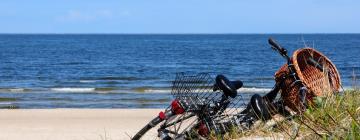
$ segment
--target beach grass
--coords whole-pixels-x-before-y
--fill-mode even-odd
[[[315,105],[314,107],[310,107],[303,115],[298,117],[294,119],[295,123],[299,124],[297,134],[292,134],[291,138],[301,137],[299,138],[336,139],[360,139],[360,90],[349,90],[341,94],[336,95],[323,98],[316,98]]]
[[[343,93],[321,98],[319,97],[314,99],[314,105],[301,115],[296,115],[291,118],[284,118],[279,115],[275,115],[272,120],[265,122],[259,122],[251,129],[247,131],[239,131],[235,128],[220,139],[244,139],[258,137],[269,139],[360,139],[360,90],[356,89],[351,90],[347,90]],[[219,136],[212,136],[211,139],[219,139]]]

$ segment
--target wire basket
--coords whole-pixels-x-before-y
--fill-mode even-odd
[[[202,73],[195,75],[187,75],[184,73],[177,73],[174,82],[173,80],[173,85],[171,94],[182,103],[186,106],[185,110],[190,111],[205,111],[200,113],[200,114],[208,116],[201,118],[204,120],[198,120],[205,123],[208,129],[217,133],[221,133],[225,131],[227,126],[223,126],[218,124],[225,124],[234,123],[235,118],[245,107],[247,102],[240,93],[234,98],[228,98],[229,102],[225,110],[219,111],[214,114],[210,113],[206,113],[206,109],[200,108],[206,106],[211,108],[211,106],[207,106],[219,101],[223,98],[223,94],[221,90],[213,90],[218,88],[214,86],[216,86],[215,81],[208,73]]]
[[[222,94],[218,91],[214,91],[214,86],[215,82],[213,78],[207,73],[200,73],[196,75],[188,75],[184,73],[177,73],[175,79],[173,83],[171,94],[177,99],[183,103],[186,103],[187,108],[184,109],[190,110],[194,110],[198,109],[199,105],[204,104],[208,104],[208,103],[213,101],[220,100]]]
[[[297,75],[307,88],[308,89],[307,98],[308,103],[312,103],[312,98],[316,96],[326,96],[330,95],[339,91],[341,84],[340,76],[336,67],[326,56],[312,48],[303,48],[295,51],[292,57],[292,61],[294,65],[295,71]],[[300,86],[297,84],[292,84],[295,80],[289,77],[285,79],[283,86],[281,88],[281,97],[283,100],[285,105],[294,110],[294,111],[298,111],[300,106],[300,101],[299,94]],[[275,78],[276,82],[280,82],[279,80],[283,77],[290,74],[289,73],[286,63],[275,73]]]

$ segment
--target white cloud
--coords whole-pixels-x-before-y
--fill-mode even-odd
[[[128,16],[131,14],[127,11],[123,11],[118,13],[115,13],[109,10],[105,10],[87,11],[73,10],[69,10],[64,15],[56,17],[56,21],[66,22],[70,21],[71,22],[85,22],[99,20],[111,19],[117,17],[122,16],[120,17]]]

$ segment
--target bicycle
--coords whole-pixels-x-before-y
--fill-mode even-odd
[[[177,74],[173,84],[171,93],[175,98],[171,103],[171,105],[144,127],[131,139],[135,140],[140,139],[146,132],[160,123],[163,122],[158,129],[158,137],[163,140],[172,139],[186,139],[191,138],[206,139],[212,131],[216,134],[224,134],[234,127],[240,130],[245,130],[250,129],[254,122],[260,120],[265,121],[271,119],[272,115],[279,113],[286,116],[290,114],[289,109],[300,114],[305,110],[311,101],[311,97],[320,94],[316,89],[318,82],[312,83],[314,78],[304,77],[299,65],[303,60],[297,60],[297,54],[301,54],[305,50],[296,51],[293,57],[289,57],[286,49],[283,48],[271,38],[268,41],[272,48],[285,58],[287,62],[275,75],[276,84],[270,92],[263,96],[256,94],[252,96],[249,103],[245,104],[244,100],[241,95],[237,93],[237,89],[241,88],[243,84],[241,81],[231,81],[223,75],[217,75],[214,81],[209,74],[203,73],[193,76],[189,76],[182,73]],[[310,50],[319,55],[305,58],[306,66],[311,66],[311,72],[327,71],[330,86],[334,92],[339,90],[340,78],[335,66],[325,56],[318,52]],[[281,92],[281,98],[276,98],[279,92]],[[314,79],[318,81],[319,76]]]
[[[138,139],[150,129],[161,122],[163,122],[158,129],[160,139],[179,139],[191,136],[190,129],[195,128],[199,128],[199,134],[203,136],[208,135],[210,132],[208,128],[212,127],[210,116],[223,113],[227,107],[231,106],[231,100],[237,97],[237,89],[241,88],[243,82],[239,81],[229,81],[224,75],[218,75],[216,78],[216,82],[214,82],[210,75],[206,73],[201,73],[194,76],[185,75],[184,73],[178,73],[174,81],[171,94],[175,97],[171,104],[164,112],[160,112],[159,115],[144,127],[132,138],[133,140]],[[181,127],[185,120],[193,120],[189,123],[184,127]]]

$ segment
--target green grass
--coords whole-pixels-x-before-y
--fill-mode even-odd
[[[237,139],[253,137],[266,137],[269,139],[276,139],[280,138],[289,139],[325,139],[323,140],[332,139],[360,139],[360,90],[348,90],[343,93],[324,98],[314,98],[314,106],[309,108],[301,115],[295,115],[292,119],[288,119],[281,117],[278,115],[271,120],[274,123],[270,126],[271,122],[259,122],[250,130],[241,132],[234,129],[221,138],[228,139]],[[218,136],[212,136],[211,139],[219,139]]]
[[[343,93],[343,95],[336,95],[322,99],[318,97],[315,102],[316,103],[314,107],[308,109],[303,115],[296,118],[293,120],[299,125],[299,129],[298,134],[291,138],[299,137],[302,138],[332,139],[360,139],[360,90],[350,90]]]

